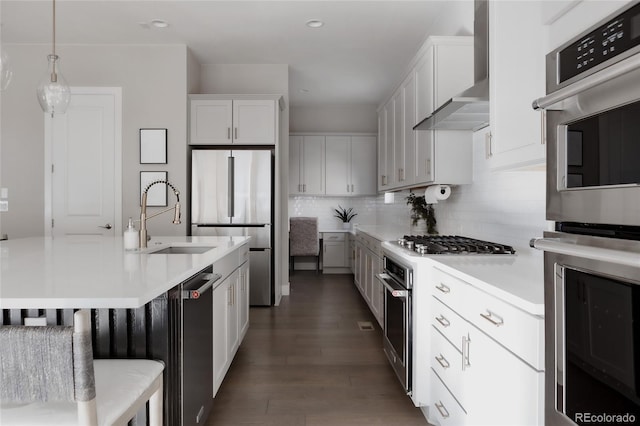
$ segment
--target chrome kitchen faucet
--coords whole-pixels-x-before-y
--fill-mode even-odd
[[[149,219],[171,210],[174,210],[174,215],[173,224],[181,224],[180,203],[179,196],[180,192],[170,183],[164,180],[157,180],[149,184],[145,189],[142,195],[141,205],[140,220],[139,243],[139,248],[147,248],[147,236],[146,221]],[[163,183],[172,189],[177,199],[175,206],[164,210],[147,217],[146,213],[147,203],[147,194],[152,185]]]

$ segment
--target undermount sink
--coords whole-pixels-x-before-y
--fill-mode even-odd
[[[170,246],[154,251],[147,253],[150,254],[201,254],[206,252],[215,248],[215,246]]]

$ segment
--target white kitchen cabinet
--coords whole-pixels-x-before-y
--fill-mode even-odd
[[[325,194],[325,136],[295,136],[291,135],[289,139],[289,191],[290,195],[321,195]]]
[[[546,152],[545,140],[543,136],[543,113],[532,109],[532,101],[545,95],[545,40],[546,28],[542,23],[542,2],[491,2],[489,9],[489,56],[490,78],[490,133],[487,137],[486,146],[486,155],[492,169],[508,169],[527,168],[545,164]],[[526,21],[520,18],[527,15]]]
[[[278,109],[279,103],[276,97],[269,96],[273,99],[224,99],[219,95],[189,95],[189,144],[196,145],[226,145],[230,144],[245,145],[275,145],[277,141],[279,118]]]
[[[330,233],[332,232],[323,232],[323,254],[322,261],[323,273],[330,272],[330,268],[345,268],[349,266],[348,257],[348,245],[345,238],[346,234],[338,232]]]
[[[387,112],[385,108],[383,108],[378,111],[378,142],[377,147],[378,161],[377,184],[378,193],[387,190],[386,177],[387,173],[386,169],[387,145],[387,136],[386,132],[387,124]]]
[[[383,326],[384,313],[383,306],[383,290],[382,285],[376,276],[382,272],[382,258],[380,252],[380,246],[381,242],[370,236],[361,233],[357,233],[355,239],[355,266],[354,283],[369,306],[381,327]]]
[[[228,348],[229,318],[229,286],[230,278],[227,278],[218,286],[213,291],[213,363],[214,367],[213,388],[213,395],[215,396],[221,384],[230,363],[230,352]]]
[[[238,293],[238,319],[239,341],[241,342],[246,334],[249,326],[249,295],[250,271],[249,262],[247,261],[240,266],[239,273],[239,282],[237,291]]]
[[[355,237],[353,234],[349,233],[349,265],[352,274],[355,274],[356,255],[355,250]]]
[[[378,142],[387,146],[379,148],[379,152],[387,152],[386,167],[379,181],[388,183],[380,186],[379,190],[397,189],[438,183],[449,184],[461,184],[470,183],[472,179],[472,140],[469,132],[461,131],[413,131],[413,126],[428,116],[445,101],[473,84],[473,54],[472,37],[432,37],[427,40],[414,59],[414,65],[392,97],[379,111],[379,128],[385,127],[385,139]]]
[[[247,331],[249,323],[249,263],[245,262],[213,289],[212,301],[213,307],[213,369],[214,373],[213,382],[213,395],[215,396],[222,382]]]
[[[429,422],[440,425],[450,424],[465,425],[537,425],[543,423],[543,390],[544,374],[542,365],[533,366],[530,362],[539,363],[538,354],[543,351],[539,340],[543,327],[543,319],[518,310],[509,312],[509,307],[515,308],[459,279],[441,271],[435,269],[431,280],[432,284],[430,365],[433,375],[440,381],[431,383]],[[533,341],[534,349],[521,344],[522,340]],[[445,412],[457,419],[453,424]],[[520,330],[517,336],[510,330]],[[536,327],[534,331],[530,329],[532,325]]]
[[[349,196],[372,195],[376,193],[376,136],[326,136],[326,195],[340,195]]]

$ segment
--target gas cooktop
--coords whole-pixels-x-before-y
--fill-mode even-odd
[[[510,246],[466,237],[456,236],[424,235],[414,235],[406,236],[397,240],[396,243],[403,248],[414,251],[420,254],[452,254],[456,255],[477,254],[515,254],[514,248]]]

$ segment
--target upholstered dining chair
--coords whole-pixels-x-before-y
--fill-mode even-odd
[[[291,266],[292,271],[295,270],[295,256],[316,256],[316,274],[319,270],[319,256],[320,250],[319,246],[318,223],[317,217],[290,217],[290,235],[289,233]]]
[[[163,363],[154,360],[134,359],[116,359],[94,360],[92,353],[90,314],[88,310],[79,310],[74,315],[74,326],[0,326],[0,422],[1,426],[18,425],[73,425],[86,426],[109,425],[125,425],[149,401],[149,425],[161,426],[163,413]]]

